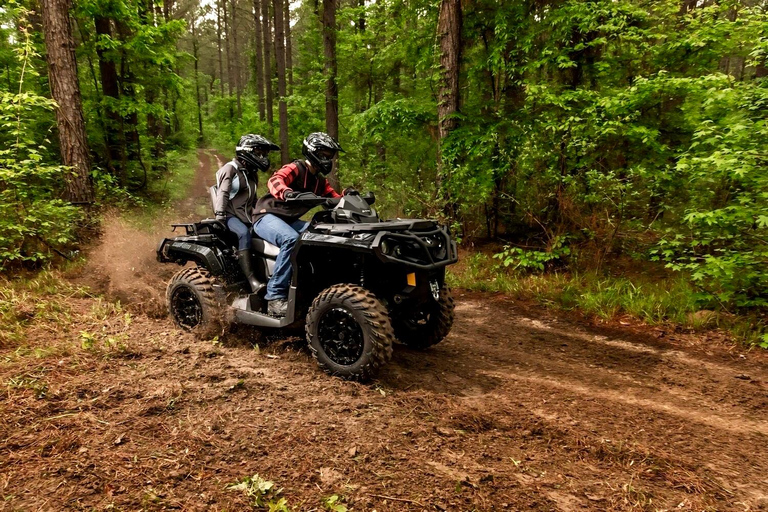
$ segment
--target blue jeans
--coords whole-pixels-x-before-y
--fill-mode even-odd
[[[228,228],[238,236],[238,249],[240,250],[251,249],[252,235],[249,227],[236,217],[228,216],[226,223]]]
[[[273,274],[267,285],[266,300],[287,299],[288,292],[292,276],[292,269],[290,257],[300,233],[307,229],[309,222],[297,220],[289,224],[273,214],[266,214],[254,224],[254,232],[261,238],[274,245],[278,246],[280,250],[275,263]]]

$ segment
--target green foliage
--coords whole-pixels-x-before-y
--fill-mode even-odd
[[[282,490],[275,487],[274,482],[268,481],[262,478],[257,474],[245,477],[234,483],[227,486],[228,489],[243,492],[248,498],[252,507],[272,512],[290,512],[286,499],[278,497]]]
[[[754,317],[719,316],[706,309],[708,302],[685,275],[662,278],[646,276],[640,271],[624,277],[616,277],[593,271],[581,272],[552,272],[543,274],[516,272],[493,261],[493,257],[480,252],[466,257],[455,267],[450,267],[447,278],[450,286],[472,290],[501,292],[523,299],[533,299],[545,305],[571,310],[577,310],[602,319],[610,320],[627,315],[650,324],[672,323],[693,329],[718,325],[731,330],[736,338],[747,344],[756,344],[768,348],[765,320]]]
[[[768,155],[765,150],[768,139],[768,82],[761,80],[757,85],[734,82],[725,76],[705,81],[698,99],[704,106],[696,112],[701,117],[689,149],[678,161],[677,172],[689,177],[691,200],[682,220],[687,229],[683,232],[669,230],[667,237],[660,241],[653,255],[668,262],[668,267],[688,272],[710,301],[738,308],[765,307],[768,303],[768,176],[765,171]]]
[[[513,269],[534,270],[543,271],[557,262],[562,262],[565,258],[571,254],[570,248],[564,245],[565,242],[563,237],[557,237],[552,241],[551,245],[547,251],[527,250],[517,247],[504,246],[503,251],[493,256],[495,259],[499,259],[504,267],[508,267],[514,265]]]
[[[37,127],[38,120],[48,118],[56,103],[29,89],[28,82],[37,76],[33,63],[38,56],[31,34],[24,29],[22,36],[13,49],[19,71],[17,91],[0,90],[0,269],[15,264],[23,263],[39,265],[50,259],[55,251],[69,250],[76,239],[76,228],[81,218],[81,211],[57,198],[69,169],[48,162],[48,134]],[[22,27],[26,25],[28,13],[23,7],[13,4],[14,8],[5,13]]]
[[[348,508],[342,503],[343,500],[344,499],[337,495],[331,495],[331,496],[324,498],[322,502],[324,509],[330,512],[347,512]]]

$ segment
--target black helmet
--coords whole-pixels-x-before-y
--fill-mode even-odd
[[[260,155],[255,153],[255,150],[275,151],[281,149],[277,145],[271,142],[263,136],[254,134],[248,134],[242,136],[236,148],[236,156],[241,162],[245,164],[247,170],[252,171],[266,171],[269,167],[270,163],[267,155]]]
[[[338,142],[332,137],[326,133],[319,132],[309,134],[304,140],[302,147],[302,153],[313,165],[321,174],[327,174],[331,172],[333,167],[333,157],[340,151],[344,151]],[[330,156],[323,154],[323,153],[333,152]]]

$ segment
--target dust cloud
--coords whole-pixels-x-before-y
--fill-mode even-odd
[[[161,238],[175,236],[169,226],[173,223],[194,222],[210,214],[210,201],[207,189],[213,182],[215,173],[222,160],[219,156],[200,149],[194,182],[190,185],[187,197],[179,201],[168,210],[162,211],[151,220],[151,226],[137,226],[115,211],[106,213],[101,224],[101,236],[99,241],[88,253],[88,262],[76,280],[113,300],[118,300],[131,311],[143,313],[153,317],[166,316],[165,292],[167,283],[180,268],[176,265],[159,263],[156,259],[156,250]]]
[[[160,227],[147,231],[131,226],[117,215],[109,214],[103,219],[101,241],[90,253],[88,262],[81,277],[95,291],[120,302],[131,310],[155,317],[160,317],[166,315],[165,290],[168,281],[179,267],[159,263],[156,259],[156,249],[160,239],[172,234],[167,226],[161,231]]]

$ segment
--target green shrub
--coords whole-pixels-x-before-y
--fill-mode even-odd
[[[24,74],[22,73],[18,92],[0,91],[0,269],[13,264],[39,264],[50,258],[54,252],[61,252],[68,249],[76,239],[76,227],[81,218],[81,211],[59,199],[64,186],[67,168],[49,163],[45,132],[35,129],[36,119],[49,115],[56,105],[53,101],[35,93],[24,91]],[[21,51],[16,54],[28,76],[35,74],[28,60],[36,55],[28,34],[27,39],[21,42]],[[20,11],[19,16],[25,16],[24,11]]]

